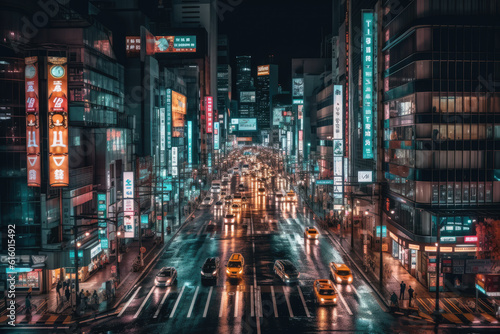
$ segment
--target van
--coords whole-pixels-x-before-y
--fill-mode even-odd
[[[220,193],[221,191],[221,181],[212,181],[212,185],[211,190],[212,193]]]
[[[244,267],[244,259],[241,253],[233,253],[230,258],[228,262],[226,268],[227,266],[226,272],[228,277],[231,278],[239,278],[242,276]]]

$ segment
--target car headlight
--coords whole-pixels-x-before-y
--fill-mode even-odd
[[[335,298],[333,300],[335,304],[337,302],[337,298]]]
[[[342,281],[343,280],[339,277],[336,278],[336,279],[338,283],[341,283]]]
[[[321,300],[319,301],[324,302],[324,299],[322,298],[319,299]]]
[[[229,275],[230,272],[229,267],[228,269],[227,267],[226,271]]]
[[[240,269],[238,273],[241,274],[243,271],[243,269]]]
[[[349,283],[351,283],[353,279],[351,278],[353,277],[349,277],[348,280]]]
[[[201,272],[201,275],[204,275],[203,269]]]
[[[171,281],[171,279],[168,279],[166,282],[168,285]]]
[[[285,276],[288,280],[289,279],[289,275],[285,274]]]

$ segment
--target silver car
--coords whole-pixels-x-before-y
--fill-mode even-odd
[[[175,268],[173,267],[162,267],[158,273],[155,278],[155,285],[158,286],[171,286],[177,279],[177,272]]]

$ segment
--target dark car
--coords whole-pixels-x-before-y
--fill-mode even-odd
[[[278,276],[280,277],[283,282],[288,283],[296,282],[298,281],[299,273],[297,269],[291,261],[287,260],[276,260],[274,266],[274,273]]]
[[[202,267],[201,274],[201,278],[202,280],[207,279],[215,280],[218,276],[218,270],[220,265],[220,261],[218,257],[210,257],[212,258],[207,258],[205,262]]]

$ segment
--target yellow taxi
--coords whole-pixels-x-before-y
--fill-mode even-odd
[[[314,292],[316,303],[320,305],[336,305],[338,297],[337,291],[332,281],[327,279],[319,279],[314,281]]]
[[[296,201],[296,195],[294,191],[292,190],[291,190],[287,192],[286,196],[286,200],[289,201],[293,202]]]
[[[227,267],[226,271],[228,278],[239,278],[242,276],[244,267],[244,259],[241,253],[233,253],[230,258],[226,266]]]
[[[344,283],[351,284],[353,281],[353,277],[352,273],[350,269],[347,265],[331,262],[330,265],[330,271],[332,279],[337,283],[341,284]]]
[[[319,234],[318,230],[314,227],[306,227],[304,234],[306,239],[317,239],[319,238]]]

